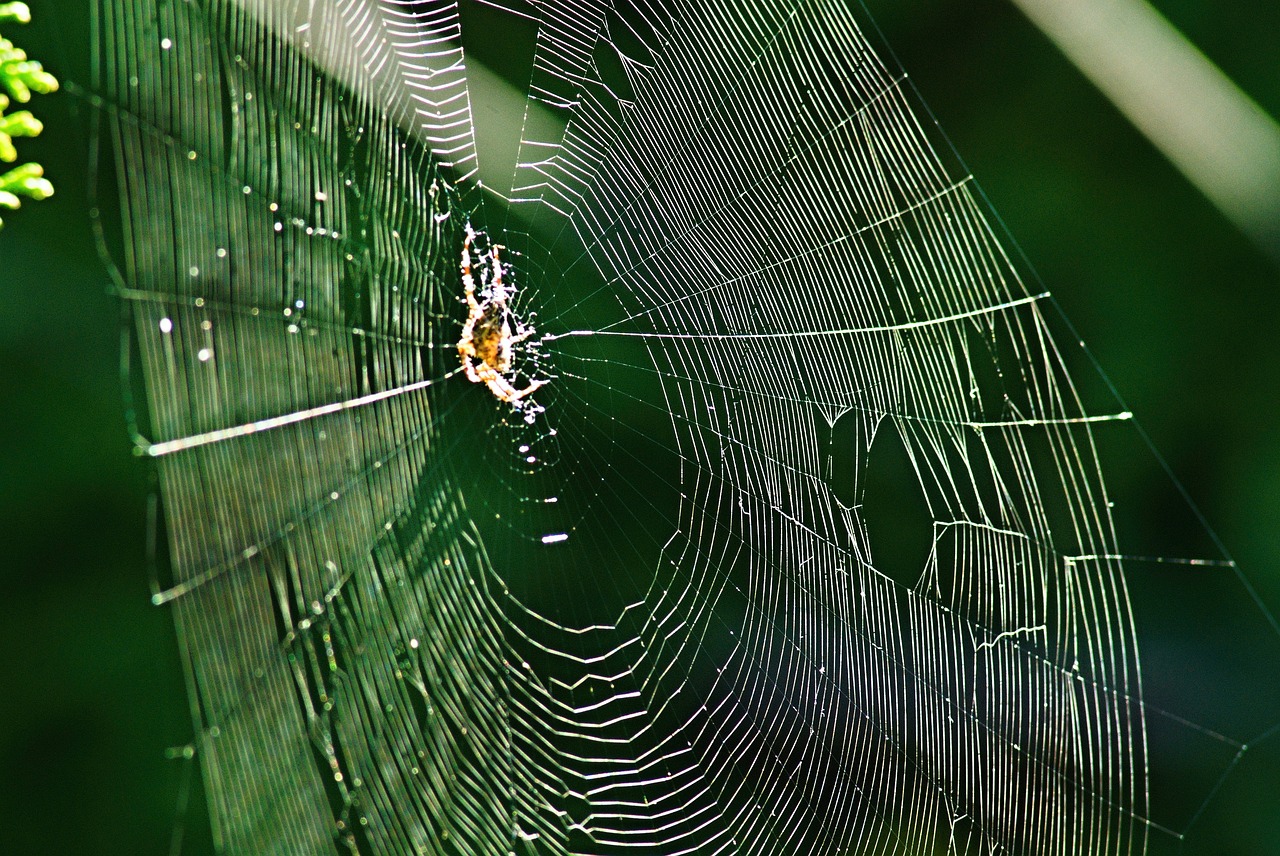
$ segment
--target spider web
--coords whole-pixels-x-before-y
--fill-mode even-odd
[[[1009,261],[973,182],[931,135],[915,94],[873,41],[866,13],[843,2],[764,3],[99,0],[96,92],[123,217],[103,235],[120,270],[146,402],[137,448],[157,465],[171,578],[157,582],[154,601],[171,605],[189,674],[198,756],[217,846],[233,853],[1139,853],[1181,843],[1249,742],[1222,731],[1208,709],[1184,717],[1145,693],[1132,567],[1193,568],[1250,592],[1225,555],[1126,560],[1098,455],[1141,433],[1117,399],[1078,391],[1051,300]],[[545,382],[519,410],[464,377],[455,346],[465,317],[459,258],[469,226],[505,248],[512,312],[537,332],[513,348],[512,383]],[[1213,775],[1183,804],[1160,805],[1161,745],[1184,746],[1204,743]]]

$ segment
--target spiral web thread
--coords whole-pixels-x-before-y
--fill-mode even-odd
[[[1085,409],[1048,327],[1046,296],[1026,287],[995,238],[970,180],[939,157],[908,88],[872,47],[863,12],[842,2],[395,2],[391,0],[101,0],[97,11],[98,93],[124,216],[111,242],[125,283],[149,407],[138,445],[158,466],[173,576],[154,595],[172,607],[189,672],[199,759],[217,843],[231,853],[1144,853],[1152,836],[1177,837],[1149,820],[1147,728],[1130,600],[1094,444],[1099,435],[1133,430],[1127,412]],[[468,223],[509,252],[513,310],[539,333],[515,348],[514,382],[544,379],[533,420],[465,380],[455,346],[463,319],[458,257]],[[892,457],[928,520],[918,564],[886,570],[872,520],[876,460]],[[504,80],[475,58],[524,63],[522,79]]]

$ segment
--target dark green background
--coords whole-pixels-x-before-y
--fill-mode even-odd
[[[189,715],[169,613],[150,606],[145,525],[149,470],[129,453],[118,368],[120,308],[108,292],[86,223],[86,109],[64,93],[39,100],[35,108],[48,125],[43,138],[19,144],[23,158],[42,161],[59,191],[54,199],[6,215],[0,238],[0,396],[5,412],[0,443],[0,526],[6,559],[0,567],[0,675],[0,852],[162,854],[169,847],[184,764],[165,759],[165,749],[190,739]],[[1038,272],[1272,609],[1280,605],[1280,540],[1274,536],[1280,504],[1280,348],[1280,275],[1109,105],[1011,5],[996,0],[885,0],[870,4],[908,72]],[[1156,5],[1273,116],[1280,115],[1280,4],[1243,0],[1160,0]],[[33,0],[34,25],[5,31],[61,76],[87,82],[85,0]],[[1227,825],[1235,838],[1220,840],[1222,853],[1280,853],[1280,821],[1254,811]],[[1108,478],[1150,492],[1148,527],[1161,534],[1163,499],[1174,491],[1145,461],[1110,461]],[[189,814],[187,852],[209,850],[207,824],[198,793]],[[1170,527],[1166,543],[1180,543],[1181,533]]]

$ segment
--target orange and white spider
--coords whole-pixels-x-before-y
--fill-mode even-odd
[[[467,223],[461,262],[461,273],[468,313],[457,347],[465,374],[472,383],[485,383],[495,397],[520,409],[525,398],[546,383],[545,379],[532,381],[524,389],[517,389],[508,376],[511,370],[515,345],[528,339],[535,333],[534,328],[515,319],[508,304],[515,291],[514,287],[504,283],[502,263],[500,257],[501,245],[494,244],[485,252],[476,251],[476,261],[480,269],[480,281],[478,285],[473,270],[472,249],[479,234]]]

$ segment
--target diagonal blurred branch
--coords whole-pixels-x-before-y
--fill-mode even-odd
[[[1012,0],[1130,120],[1218,209],[1280,263],[1280,126],[1145,0]]]

